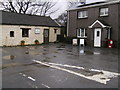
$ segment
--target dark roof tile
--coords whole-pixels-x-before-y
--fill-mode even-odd
[[[0,11],[1,12],[2,12],[2,24],[0,21],[0,24],[15,25],[23,25],[38,26],[44,26],[55,27],[59,27],[59,25],[53,20],[49,17],[43,16],[32,15],[26,14],[21,14],[10,12],[5,11]]]

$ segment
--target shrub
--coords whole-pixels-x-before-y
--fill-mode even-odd
[[[37,40],[33,41],[36,43],[34,44],[39,44],[39,41]]]
[[[24,39],[23,41],[22,39],[21,43],[25,43]]]

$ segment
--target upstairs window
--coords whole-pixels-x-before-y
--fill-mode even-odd
[[[22,28],[22,37],[29,37],[29,29],[27,28]]]
[[[97,37],[101,36],[100,35],[100,31],[97,31]]]
[[[86,29],[85,28],[81,28],[77,30],[77,37],[81,37],[86,38],[87,37],[86,34]]]
[[[35,29],[35,34],[40,34],[40,29],[38,28]]]
[[[78,14],[78,18],[87,18],[88,16],[88,12],[86,11],[79,11]]]
[[[14,31],[10,31],[10,37],[14,37]]]
[[[101,8],[100,11],[100,16],[108,16],[108,8]]]

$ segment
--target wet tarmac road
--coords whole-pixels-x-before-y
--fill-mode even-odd
[[[3,63],[2,67],[0,67],[2,70],[2,80],[3,88],[117,88],[118,86],[118,78],[119,76],[111,76],[115,75],[118,71],[118,53],[117,49],[100,48],[84,47],[73,46],[69,44],[65,44],[59,43],[58,44],[54,44],[35,46],[15,47],[6,47],[2,48],[2,63]],[[111,75],[108,79],[108,82],[107,80],[105,81],[106,78],[102,77],[100,78],[101,80],[102,81],[98,80],[98,77],[104,73],[106,73],[106,70],[110,72],[109,76]],[[89,69],[95,69],[100,71],[93,71]],[[97,79],[94,78],[94,80],[92,76],[97,76]]]

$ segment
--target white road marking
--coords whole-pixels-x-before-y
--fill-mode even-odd
[[[18,73],[21,74],[23,73]]]
[[[71,68],[81,69],[84,70],[86,68],[83,67],[75,66],[63,64],[53,63],[45,62],[43,62],[51,65],[60,66]],[[111,73],[115,75],[119,76],[120,74],[108,71],[101,70],[93,69],[88,69],[91,71],[101,72],[106,73]]]
[[[25,76],[27,75],[23,74],[24,77],[27,77]]]
[[[46,86],[44,87],[50,88],[50,87],[42,83],[41,85]]]
[[[62,66],[71,68],[84,69],[86,68],[75,66],[63,64],[54,63],[44,62],[45,63],[52,65]]]
[[[31,77],[26,75],[27,74],[19,73],[21,75],[28,78],[29,79],[33,81],[37,81],[35,79]]]
[[[60,65],[70,67],[78,68],[85,69],[83,68],[75,66],[77,67],[74,66],[66,65],[59,64],[53,65],[53,62],[52,64],[51,62],[52,65],[49,64],[51,63],[46,63],[40,61],[34,60],[33,61],[43,65],[48,66],[52,68],[54,68],[60,70],[65,71],[72,74],[85,78],[91,80],[95,81],[100,83],[107,84],[107,82],[111,80],[111,78],[119,77],[117,76],[120,75],[120,74],[116,73],[114,73],[107,71],[103,71],[102,69],[103,74],[98,74],[91,76],[86,76],[80,73],[75,72],[71,70],[65,69],[57,66],[55,65]],[[100,70],[90,69],[92,70],[90,71],[102,71]],[[54,63],[54,64],[55,64],[56,63]]]
[[[32,80],[33,81],[37,81],[35,79],[29,76],[28,79]]]

